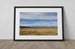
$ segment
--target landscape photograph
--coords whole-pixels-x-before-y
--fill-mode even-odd
[[[57,20],[57,12],[20,12],[20,24],[19,28],[20,28],[19,34],[22,35],[58,35],[58,31]]]

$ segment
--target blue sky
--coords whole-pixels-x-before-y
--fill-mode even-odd
[[[20,26],[33,26],[34,27],[38,26],[49,27],[57,27],[57,12],[20,12]]]

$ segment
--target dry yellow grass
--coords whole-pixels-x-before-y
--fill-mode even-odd
[[[57,28],[20,28],[20,35],[57,35]]]

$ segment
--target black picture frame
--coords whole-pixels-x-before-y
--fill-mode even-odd
[[[16,41],[64,41],[64,12],[63,14],[64,10],[64,7],[62,6],[15,6],[14,9],[14,27],[13,31],[14,29],[13,40]],[[62,12],[61,11],[62,17],[62,39],[61,40],[59,39],[54,39],[42,40],[39,39],[35,40],[31,39],[25,40],[27,39],[20,40],[22,39],[15,39],[16,37],[15,32],[16,34],[15,30],[16,32],[15,27],[16,29],[15,23],[16,25],[16,8],[61,8]]]

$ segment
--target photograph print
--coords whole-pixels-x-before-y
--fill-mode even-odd
[[[15,25],[15,29],[14,33],[15,31],[14,36],[14,40],[63,40],[63,34],[62,29],[63,31],[62,26],[62,7],[52,7],[54,8],[50,7],[52,8],[48,7],[42,7],[44,8],[40,7],[37,8],[33,7],[22,7],[24,8],[20,7],[15,7],[15,12],[16,10],[15,15],[15,19],[16,17],[15,21],[16,19]]]
[[[20,35],[57,35],[57,12],[20,12]]]

